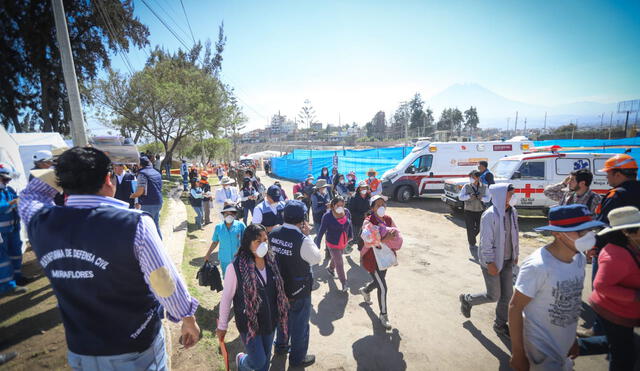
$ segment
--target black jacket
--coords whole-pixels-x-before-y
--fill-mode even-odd
[[[116,178],[116,192],[114,198],[128,203],[130,209],[134,208],[134,204],[135,200],[130,198],[130,196],[133,192],[132,183],[135,179],[134,175],[128,172],[123,174],[122,182],[118,182],[117,175]]]

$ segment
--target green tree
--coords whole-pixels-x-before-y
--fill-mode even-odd
[[[401,138],[405,136],[405,125],[409,125],[409,122],[411,114],[411,108],[409,102],[402,102],[395,112],[391,120],[391,128],[393,133],[397,138]]]
[[[232,155],[232,144],[227,138],[208,138],[201,141],[194,142],[185,150],[185,156],[194,159],[199,157],[203,159],[203,163],[213,162],[215,160],[230,160]],[[204,156],[203,153],[203,148],[204,150]]]
[[[465,121],[464,124],[464,129],[470,133],[472,133],[476,131],[479,123],[479,119],[478,115],[477,110],[475,107],[471,106],[469,109],[464,112]]]
[[[302,122],[305,127],[311,130],[311,125],[314,121],[316,117],[315,110],[311,104],[310,100],[306,99],[303,106],[301,108],[298,117]]]
[[[386,124],[385,113],[384,111],[380,111],[375,114],[375,115],[371,122],[373,126],[374,130],[373,136],[380,140],[384,140],[385,139],[386,129]]]
[[[373,137],[374,135],[374,127],[371,121],[365,124],[365,128],[367,137]]]
[[[139,129],[164,145],[165,161],[171,161],[174,152],[179,144],[188,137],[200,137],[206,133],[216,135],[221,124],[227,117],[228,93],[217,78],[195,63],[198,58],[194,50],[189,53],[179,51],[171,55],[157,48],[150,56],[144,69],[127,78],[116,71],[109,71],[108,78],[100,81],[94,89],[94,99],[98,102],[101,115],[115,127],[122,122],[137,124]],[[122,118],[127,120],[112,120],[113,116],[117,119]]]
[[[70,113],[61,65],[61,60],[56,37],[51,1],[36,0],[2,1],[0,16],[0,31],[2,35],[0,45],[0,119],[5,128],[12,127],[16,132],[33,131],[54,131],[65,135],[69,134]],[[142,48],[148,45],[149,29],[135,17],[133,0],[98,1],[65,1],[65,10],[76,72],[83,101],[89,102],[87,85],[95,81],[101,68],[110,66],[112,53],[126,54],[132,46]]]

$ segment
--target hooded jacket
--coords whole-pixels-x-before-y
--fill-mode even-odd
[[[505,205],[508,186],[508,183],[500,183],[489,186],[489,190],[493,205],[482,214],[480,226],[479,260],[482,266],[486,267],[488,263],[494,262],[499,272],[502,270],[504,260],[505,240],[506,235],[504,218],[505,216]],[[519,242],[517,213],[516,209],[512,207],[511,218],[512,259],[517,261],[519,254]]]

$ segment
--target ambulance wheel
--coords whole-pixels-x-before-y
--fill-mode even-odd
[[[399,202],[403,202],[404,203],[409,201],[413,196],[413,191],[411,187],[409,186],[402,186],[397,190],[396,194],[396,198]]]

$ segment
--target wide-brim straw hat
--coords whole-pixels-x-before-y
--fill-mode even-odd
[[[599,232],[598,235],[603,235],[611,232],[625,229],[638,228],[640,227],[640,211],[638,208],[631,206],[626,206],[624,207],[616,208],[609,213],[608,216],[610,227],[608,227]]]
[[[376,175],[377,177],[378,172],[374,169],[372,168],[368,170],[367,173],[368,174],[369,174],[373,173],[375,177]]]
[[[225,176],[221,179],[220,184],[223,185],[227,185],[234,184],[235,182],[235,181],[227,176]]]
[[[319,189],[324,187],[328,186],[327,181],[324,179],[318,179],[315,185],[315,188]]]

